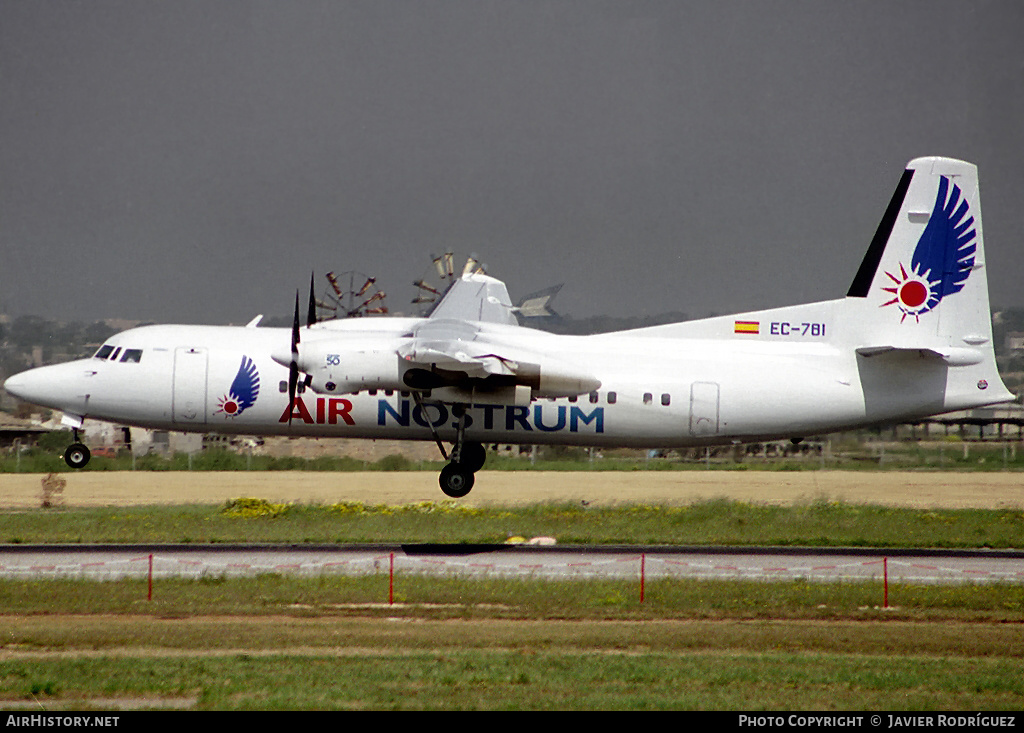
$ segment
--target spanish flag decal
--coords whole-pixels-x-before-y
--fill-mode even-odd
[[[734,333],[741,334],[739,333],[748,334],[759,334],[759,321],[735,321],[734,326]]]

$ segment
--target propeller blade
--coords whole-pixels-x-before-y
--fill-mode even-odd
[[[317,321],[316,312],[316,304],[314,294],[314,273],[311,272],[311,277],[309,293],[309,297],[307,315],[307,327],[314,325]]]
[[[289,380],[288,384],[289,394],[289,427],[292,422],[298,378],[298,345],[300,340],[299,327],[299,293],[297,289],[296,294],[294,316],[291,337],[291,360],[289,366]]]
[[[293,358],[293,360],[297,358],[297,347],[300,341],[299,301],[299,293],[297,289],[296,293],[295,306],[292,330],[291,339],[291,347]]]
[[[290,364],[289,373],[289,380],[288,384],[289,394],[289,417],[288,421],[290,427],[292,423],[292,415],[294,411],[295,398],[298,380],[298,369],[296,361],[292,361]]]

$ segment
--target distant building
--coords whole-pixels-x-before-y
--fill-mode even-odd
[[[1024,351],[1024,332],[1007,332],[1005,339],[1005,348],[1007,352],[1019,352]]]
[[[40,436],[50,431],[50,429],[32,421],[16,418],[6,413],[0,412],[0,449],[18,445],[33,445]]]

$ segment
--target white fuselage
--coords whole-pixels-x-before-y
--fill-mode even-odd
[[[777,322],[763,322],[756,338],[724,333],[739,330],[736,317],[592,336],[563,336],[521,327],[480,323],[489,345],[503,344],[513,351],[549,354],[585,370],[600,382],[599,389],[573,397],[537,398],[526,404],[491,404],[484,395],[469,406],[465,439],[483,443],[560,444],[591,446],[678,447],[802,436],[959,409],[978,403],[976,366],[956,389],[956,370],[938,361],[904,353],[867,358],[832,343],[826,326],[801,328],[780,309]],[[425,397],[422,410],[407,391],[376,389],[344,394],[321,394],[301,389],[289,411],[288,370],[270,356],[288,347],[289,329],[203,326],[148,326],[122,332],[106,342],[117,350],[111,359],[94,357],[26,372],[8,381],[7,388],[22,398],[82,418],[155,429],[233,434],[412,439],[433,440],[430,423],[444,440],[454,440],[456,425],[450,404]],[[421,319],[373,318],[326,322],[302,331],[303,345],[327,338],[344,354],[344,345],[372,342],[384,350],[396,345]],[[253,360],[259,389],[250,405],[242,407],[230,387],[245,359]],[[834,301],[793,308],[792,314],[808,323],[828,324]],[[129,349],[136,357],[122,361]]]

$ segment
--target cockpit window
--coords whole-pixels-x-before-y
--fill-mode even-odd
[[[94,358],[113,361],[119,361],[123,363],[140,363],[143,349],[123,349],[110,344],[105,344],[98,349],[94,354]]]

